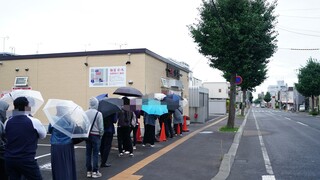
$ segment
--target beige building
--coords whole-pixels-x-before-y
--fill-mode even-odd
[[[109,97],[120,97],[112,93],[119,87],[126,86],[130,86],[139,90],[144,94],[159,92],[167,94],[172,93],[176,93],[188,99],[189,93],[188,88],[189,86],[188,75],[190,71],[188,67],[183,64],[165,58],[147,49],[122,49],[120,50],[92,51],[86,52],[79,52],[27,55],[0,55],[0,93],[10,92],[14,89],[30,89],[40,91],[46,103],[48,99],[61,99],[72,100],[86,110],[88,107],[88,99],[93,96],[96,96],[103,93],[108,93]],[[39,110],[35,116],[41,120],[45,125],[49,123],[42,110]],[[184,106],[184,115],[189,115],[188,106]],[[27,79],[27,83],[16,82],[17,77],[22,77],[18,80],[23,80]]]

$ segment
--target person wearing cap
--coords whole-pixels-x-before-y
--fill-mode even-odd
[[[4,123],[5,129],[5,136],[7,140],[6,149],[4,155],[5,159],[6,171],[10,179],[20,179],[22,176],[27,179],[41,180],[42,178],[38,164],[35,158],[37,147],[38,139],[44,139],[47,133],[45,128],[39,120],[33,117],[29,116],[30,110],[29,103],[26,97],[19,97],[14,100],[14,109],[11,117]]]

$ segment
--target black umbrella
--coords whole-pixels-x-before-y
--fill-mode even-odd
[[[114,98],[105,98],[99,101],[98,111],[100,111],[102,113],[103,117],[104,118],[114,113],[120,112],[123,105],[123,101],[122,99]]]
[[[141,97],[144,95],[139,91],[139,90],[132,87],[121,87],[117,88],[113,94],[115,94],[125,96]]]

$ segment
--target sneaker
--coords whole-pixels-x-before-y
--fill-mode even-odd
[[[155,147],[155,145],[150,145],[150,147]]]
[[[126,154],[126,155],[131,153],[129,151],[125,151],[124,154]]]
[[[92,178],[97,178],[102,177],[102,175],[98,170],[97,172],[93,172],[92,174]]]
[[[133,146],[133,149],[136,150],[136,146]]]
[[[122,157],[123,155],[123,153],[119,153],[119,155],[117,156]]]
[[[100,167],[102,168],[106,167],[110,167],[112,165],[110,164],[104,163],[106,164],[101,164]]]
[[[141,145],[144,147],[147,145],[143,144]]]
[[[87,178],[93,177],[92,176],[92,172],[88,171],[87,174]]]
[[[129,156],[132,157],[135,155],[132,153],[130,153]]]

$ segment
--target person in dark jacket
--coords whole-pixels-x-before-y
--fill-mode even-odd
[[[8,176],[5,170],[5,165],[4,156],[6,141],[4,129],[4,125],[1,120],[0,123],[0,180],[8,180]]]
[[[142,146],[146,146],[146,144],[150,144],[150,147],[154,147],[155,137],[155,128],[156,120],[160,117],[157,115],[149,114],[145,112],[144,113],[144,117],[145,129],[144,133],[143,144]]]
[[[104,132],[101,141],[100,149],[101,159],[101,163],[100,167],[109,167],[112,165],[109,163],[107,163],[108,157],[109,156],[112,145],[113,137],[115,133],[115,130],[114,123],[118,122],[117,121],[117,114],[115,113],[113,114],[112,114],[103,118]]]
[[[133,156],[133,147],[131,137],[130,135],[131,131],[130,126],[133,115],[133,113],[134,112],[123,109],[122,110],[122,111],[118,113],[118,122],[117,133],[118,145],[119,157],[123,156],[124,155],[123,153],[129,154],[132,158]]]
[[[23,176],[27,179],[37,180],[41,180],[42,178],[39,167],[35,158],[38,140],[39,138],[43,140],[46,136],[46,130],[45,128],[38,119],[31,117],[27,115],[30,108],[29,103],[26,97],[19,97],[14,100],[14,110],[11,117],[5,122],[5,135],[7,142],[4,156],[5,158],[6,171],[9,176],[9,179],[19,179]]]
[[[8,178],[8,176],[5,170],[5,165],[4,156],[6,140],[5,136],[4,127],[4,123],[6,119],[6,112],[8,109],[9,105],[7,102],[0,100],[0,180],[7,180]]]

